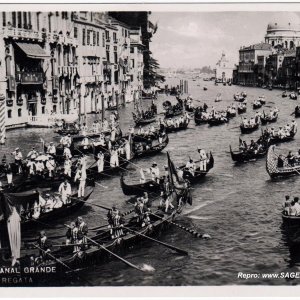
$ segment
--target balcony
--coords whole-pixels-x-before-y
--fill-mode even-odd
[[[6,104],[8,107],[12,107],[13,105],[13,99],[8,99],[6,100]]]
[[[42,32],[35,31],[26,29],[16,28],[12,28],[4,27],[2,32],[3,34],[3,38],[9,38],[25,40],[30,40],[30,39],[42,41]]]
[[[41,100],[41,104],[44,105],[46,105],[46,98],[44,96]]]
[[[25,84],[42,84],[43,82],[43,73],[41,72],[17,72],[16,75],[16,80],[18,83]]]
[[[106,43],[110,43],[111,39],[110,38],[106,38]]]
[[[52,103],[56,104],[57,102],[58,104],[58,97],[57,96],[53,96],[52,101]]]
[[[23,100],[24,99],[20,98],[19,99],[18,98],[16,102],[18,106],[22,106],[23,104]]]
[[[116,39],[115,38],[113,42],[115,43],[113,44],[118,44],[118,40]]]

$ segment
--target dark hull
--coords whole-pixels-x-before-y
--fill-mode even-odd
[[[260,119],[262,124],[273,123],[277,121],[278,115],[276,115],[276,116],[270,119],[270,118],[265,117],[261,117]]]
[[[30,219],[24,221],[24,219],[21,224],[22,229],[32,228],[33,226],[37,227],[38,226],[43,226],[45,225],[39,222],[43,222],[49,223],[53,222],[56,222],[58,218],[62,218],[70,215],[81,208],[85,203],[93,192],[93,188],[89,186],[87,186],[85,190],[85,197],[81,200],[83,201],[78,201],[77,202],[75,198],[70,205],[66,205],[60,208],[54,209],[51,211],[47,213],[41,214],[37,221]],[[73,193],[71,197],[77,197],[77,193]]]
[[[216,119],[212,118],[214,119],[209,119],[208,122],[209,125],[212,126],[216,126],[221,125],[227,123],[228,123],[228,119],[226,120]]]
[[[257,123],[252,127],[244,127],[241,125],[240,124],[241,133],[244,134],[248,134],[255,131],[259,128],[259,123]]]
[[[262,107],[262,104],[253,104],[253,109],[258,109]]]
[[[69,135],[67,134],[74,135],[78,135],[80,131],[81,130],[76,129],[78,130],[74,129],[67,130],[63,129],[59,129],[55,131],[57,133],[61,135]]]
[[[288,142],[294,139],[294,135],[295,135],[294,133],[290,133],[290,136],[289,137],[285,137],[281,139],[278,137],[272,137],[269,142],[269,145],[274,145],[276,144]]]
[[[300,117],[300,108],[299,110],[295,109],[295,117]]]
[[[189,124],[189,122],[185,122],[185,123],[180,125],[179,127],[171,126],[168,127],[166,124],[165,128],[167,133],[172,133],[187,129],[187,128]]]
[[[209,120],[205,120],[196,116],[196,113],[194,116],[194,120],[196,125],[206,124],[208,121]]]
[[[293,243],[294,244],[300,244],[300,217],[298,216],[290,216],[284,215],[282,212],[283,227],[287,235],[289,242]]]
[[[139,153],[135,153],[134,156],[134,158],[138,158],[147,157],[153,156],[159,153],[168,145],[169,141],[168,135],[164,142],[149,149]]]
[[[143,183],[131,185],[127,185],[124,180],[124,178],[122,175],[120,181],[123,193],[128,196],[132,195],[141,196],[146,192],[150,195],[158,196],[160,194],[161,188],[160,184],[156,183],[158,182],[150,181]]]
[[[134,118],[134,123],[135,121],[136,126],[142,125],[146,125],[152,123],[156,121],[156,117],[152,117],[154,118],[146,119],[138,118]]]
[[[238,106],[237,111],[238,109],[238,114],[242,114],[246,112],[247,111],[247,107],[243,108],[239,108]]]
[[[230,151],[232,160],[238,163],[241,163],[253,160],[259,159],[265,156],[267,152],[267,150],[264,150],[260,152],[255,154],[254,152],[248,152],[246,153],[241,151],[235,152],[232,151],[231,146],[230,145]]]
[[[165,118],[170,118],[181,115],[183,112],[183,110],[180,110],[176,111],[166,111],[165,116]]]

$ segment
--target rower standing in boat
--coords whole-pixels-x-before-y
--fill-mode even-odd
[[[109,123],[106,118],[104,118],[102,126],[103,130],[104,131],[108,131],[109,127]]]
[[[47,154],[52,155],[54,158],[56,155],[56,148],[53,142],[50,142],[50,144],[47,148]]]
[[[13,186],[13,181],[12,183],[13,177],[13,173],[12,171],[11,164],[10,164],[5,161],[3,166],[4,172],[6,175],[8,185],[8,189],[9,188]]]
[[[87,123],[83,123],[82,128],[81,126],[82,134],[85,135],[86,135],[88,131],[88,128],[86,124]]]
[[[291,132],[294,134],[296,134],[297,130],[297,124],[295,120],[293,118],[291,126]]]
[[[84,136],[84,137],[81,143],[81,146],[83,146],[83,149],[86,150],[88,149],[90,144],[89,141],[88,137],[85,135]]]
[[[86,172],[82,166],[83,165],[80,165],[77,170],[74,180],[74,182],[79,181],[78,194],[78,198],[80,198],[84,197],[85,192],[86,176]]]
[[[116,210],[112,217],[113,227],[113,233],[112,238],[118,238],[124,235],[123,231],[123,227],[124,221],[120,214],[118,210]]]
[[[61,183],[59,187],[58,192],[61,196],[62,204],[67,204],[71,203],[71,201],[70,197],[72,193],[71,186],[67,179],[65,181]]]
[[[153,162],[152,166],[148,169],[148,173],[152,174],[151,175],[152,180],[157,182],[158,183],[159,183],[160,173],[159,169],[156,162]]]
[[[207,155],[205,151],[205,150],[198,147],[198,151],[200,158],[200,171],[206,171],[207,167]]]
[[[29,173],[28,177],[30,178],[30,177],[35,175],[36,173],[36,166],[35,162],[33,158],[30,158],[27,164],[27,167],[29,171]]]
[[[277,168],[283,168],[284,166],[284,159],[282,154],[281,153],[278,157],[277,164]]]
[[[56,166],[56,164],[53,156],[50,156],[46,163],[46,167],[49,173],[48,174],[49,178],[53,178],[54,177],[54,173]]]
[[[292,153],[292,151],[289,151],[288,155],[286,157],[287,161],[289,165],[290,166],[294,167],[295,161],[295,157]]]
[[[64,175],[69,177],[70,179],[71,177],[71,173],[72,163],[70,159],[68,158],[70,157],[66,157],[66,158],[64,162]]]
[[[279,139],[283,139],[285,136],[285,132],[282,127],[279,127],[279,129],[277,133],[277,134],[279,138]]]
[[[44,172],[45,166],[42,160],[38,160],[35,165],[36,167],[36,174],[42,176],[44,175]]]
[[[174,207],[172,203],[171,204],[172,198],[171,200],[172,192],[169,180],[169,176],[164,178],[163,187],[163,192],[162,199],[160,203],[160,206],[163,208],[165,208],[165,212],[167,213],[170,206],[173,210],[174,208]]]
[[[126,139],[125,142],[124,148],[126,156],[126,159],[129,160],[131,159],[131,148],[130,141]]]
[[[72,154],[71,153],[70,148],[66,147],[64,147],[63,155],[66,160],[67,158],[70,159],[72,158]]]
[[[35,147],[32,147],[32,150],[28,153],[27,158],[30,159],[36,159],[38,155],[38,153],[35,149]]]
[[[118,167],[119,165],[119,158],[117,148],[114,146],[111,151],[110,160],[110,164],[111,168]]]
[[[40,252],[39,253],[40,257],[39,258],[43,260],[47,260],[47,253],[50,253],[51,251],[52,244],[51,243],[48,239],[44,230],[43,229],[40,233],[40,235],[37,241],[38,247],[40,248]]]
[[[84,222],[83,218],[79,216],[77,219],[76,224],[76,225],[78,228],[78,242],[79,244],[83,244],[83,247],[81,248],[85,249],[87,244],[87,239],[86,237],[88,233],[88,227],[86,223]]]
[[[18,173],[21,174],[22,172],[22,162],[23,156],[19,148],[17,147],[16,149],[15,147],[15,151],[11,153],[14,157],[15,161],[15,163],[18,167]]]
[[[71,222],[70,226],[68,226],[68,229],[66,233],[66,237],[67,237],[66,241],[66,245],[68,245],[73,244],[74,246],[73,253],[77,253],[80,249],[79,250],[79,246],[77,246],[78,242],[78,228],[75,223],[76,222]]]
[[[104,155],[102,151],[98,151],[100,152],[97,155],[97,165],[98,173],[99,173],[103,172],[104,168]]]
[[[109,210],[107,214],[108,227],[110,230],[110,234],[112,239],[114,239],[114,218],[116,214],[118,214],[119,211],[117,209],[115,205],[114,206],[113,204],[112,209]]]

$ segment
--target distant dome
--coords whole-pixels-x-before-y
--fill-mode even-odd
[[[274,21],[269,23],[267,29],[267,31],[287,30],[288,31],[299,31],[300,29],[300,19],[298,15],[294,13],[290,13],[284,12],[274,18]]]

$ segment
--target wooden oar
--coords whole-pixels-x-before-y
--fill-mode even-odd
[[[188,252],[186,251],[169,244],[163,242],[150,237],[136,231],[124,226],[123,228],[127,229],[129,231],[133,232],[133,233],[144,237],[145,238],[157,243],[173,250],[174,250],[179,253],[184,255],[188,255]]]
[[[211,238],[210,235],[206,234],[201,234],[190,228],[188,228],[186,227],[169,220],[167,220],[153,213],[149,213],[156,217],[164,221],[174,225],[181,229],[183,229],[185,231],[190,233],[196,237],[201,238]]]
[[[91,242],[102,249],[110,254],[123,262],[129,266],[143,272],[147,271],[146,270],[130,262],[116,254],[100,244],[92,239],[86,236],[85,236],[87,240]]]
[[[73,273],[77,271],[74,270],[70,267],[54,256],[50,253],[45,251],[46,250],[41,249],[38,245],[34,244],[33,245],[34,247],[40,250],[47,255],[63,266],[71,272]],[[91,286],[92,286],[92,283],[90,282],[84,278],[80,277],[77,275],[76,275],[79,280],[83,280]]]

